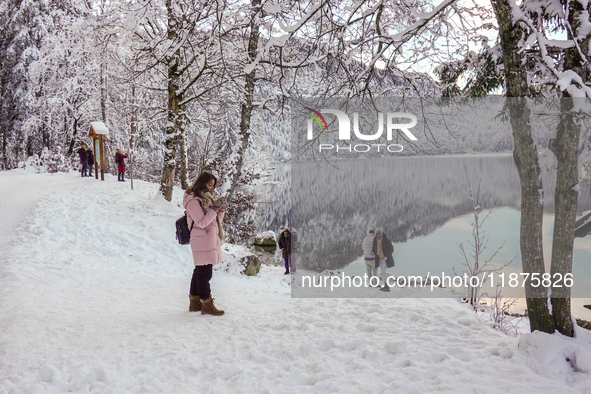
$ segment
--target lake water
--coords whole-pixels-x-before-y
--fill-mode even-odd
[[[462,243],[467,250],[471,250],[473,214],[468,188],[470,183],[474,199],[478,192],[481,209],[480,220],[489,214],[483,226],[489,244],[482,257],[487,258],[501,247],[491,264],[499,266],[512,262],[504,271],[508,282],[508,274],[522,272],[519,248],[520,202],[519,178],[510,153],[476,155],[410,157],[387,159],[352,159],[320,164],[309,162],[302,162],[277,166],[274,180],[283,184],[275,185],[271,199],[274,203],[266,204],[258,227],[277,231],[278,226],[288,224],[296,228],[298,237],[297,261],[300,268],[315,272],[329,270],[350,275],[363,275],[366,271],[361,249],[361,241],[369,229],[381,228],[394,243],[396,266],[388,271],[395,276],[453,275],[464,271],[463,260],[458,243]],[[591,236],[576,239],[573,260],[573,297],[591,298]],[[553,218],[555,173],[552,159],[542,160],[542,174],[545,187],[544,252],[548,272],[550,261]],[[591,208],[590,190],[584,187],[579,196],[578,215]],[[523,289],[506,285],[502,293],[506,297],[524,297]],[[591,303],[590,299],[581,303]]]

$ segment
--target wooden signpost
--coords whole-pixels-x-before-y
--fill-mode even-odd
[[[108,130],[103,122],[91,122],[89,131],[88,136],[93,139],[93,147],[95,158],[95,178],[98,179],[98,167],[100,162],[100,168],[101,178],[104,182],[104,173],[106,169],[106,164],[104,155],[103,136],[108,135]]]

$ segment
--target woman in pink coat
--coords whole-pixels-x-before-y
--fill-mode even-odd
[[[189,311],[201,311],[201,314],[210,314],[218,316],[224,314],[223,310],[218,310],[214,305],[209,282],[212,277],[213,265],[221,262],[222,253],[220,248],[225,239],[225,235],[221,224],[227,204],[225,196],[214,201],[214,189],[217,183],[217,178],[209,172],[202,172],[191,187],[186,191],[183,200],[183,205],[187,212],[187,221],[191,232],[190,243],[195,267],[193,273],[189,295],[190,301]]]

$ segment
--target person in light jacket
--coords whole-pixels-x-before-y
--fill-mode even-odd
[[[225,236],[222,226],[225,211],[227,207],[226,196],[214,200],[214,192],[217,182],[217,178],[209,172],[202,172],[191,187],[184,193],[183,205],[187,212],[187,223],[191,230],[190,243],[195,267],[192,276],[189,295],[190,301],[189,311],[201,311],[201,314],[223,315],[224,311],[216,308],[211,295],[210,282],[213,272],[213,265],[221,263],[222,257],[221,246],[225,240]]]
[[[375,257],[372,253],[373,243],[375,236],[373,229],[368,232],[367,236],[363,239],[362,244],[362,248],[365,262],[367,270],[367,275],[370,279],[374,276],[378,277],[378,271],[375,265]]]
[[[394,250],[393,244],[392,243],[383,232],[383,230],[379,229],[376,232],[376,236],[373,242],[372,252],[375,257],[375,268],[380,267],[383,283],[384,281],[384,286],[379,289],[382,291],[390,292],[390,289],[387,283],[387,268],[394,267],[395,263],[392,255]]]

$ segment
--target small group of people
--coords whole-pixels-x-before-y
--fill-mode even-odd
[[[81,145],[81,147],[77,150],[80,160],[82,166],[81,177],[92,177],[93,169],[95,164],[93,151],[89,148],[87,149],[85,145]]]
[[[280,235],[278,243],[279,247],[282,251],[282,257],[284,260],[284,265],[286,270],[284,274],[287,275],[291,273],[295,273],[296,269],[295,262],[292,245],[297,241],[297,237],[295,233],[292,228],[282,227],[282,231]]]
[[[88,149],[83,143],[80,148],[76,152],[78,153],[82,167],[81,174],[82,177],[92,177],[94,168],[95,160],[93,151],[89,147]],[[125,172],[127,171],[125,161],[126,158],[128,158],[128,154],[123,152],[121,149],[117,148],[115,158],[116,156],[116,161],[118,173],[118,181],[125,181],[124,178]]]
[[[392,243],[381,228],[375,231],[371,229],[361,243],[364,254],[365,263],[367,268],[367,276],[370,278],[375,276],[379,278],[378,273],[378,267],[380,268],[383,285],[380,289],[382,291],[389,292],[390,289],[387,283],[387,269],[395,266],[393,255],[394,248]]]

